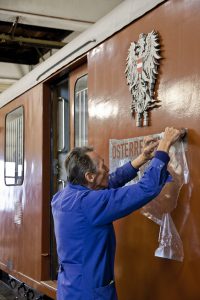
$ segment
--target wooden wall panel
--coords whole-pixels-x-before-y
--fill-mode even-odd
[[[42,261],[41,270],[41,279],[46,280],[50,279],[50,240],[52,239],[50,231],[50,220],[51,208],[50,204],[51,200],[51,168],[50,142],[50,138],[51,130],[50,131],[51,124],[51,117],[50,110],[51,100],[50,102],[51,96],[49,86],[44,84],[43,87],[43,107],[42,114],[43,112],[42,119],[43,124],[42,137],[42,166],[43,170],[42,175],[42,212],[41,210],[42,218],[42,232],[41,257]]]
[[[200,190],[199,174],[200,166],[200,121],[200,71],[200,62],[199,58],[200,48],[200,1],[192,0],[170,0],[159,6],[90,52],[88,56],[89,88],[89,115],[90,119],[89,130],[90,142],[109,164],[108,151],[109,139],[113,138],[120,139],[146,135],[161,132],[167,126],[183,127],[188,128],[188,147],[187,156],[190,172],[190,183],[182,189],[176,209],[173,214],[174,221],[180,233],[184,248],[185,256],[183,263],[154,257],[154,252],[158,245],[159,227],[137,212],[115,223],[117,237],[116,276],[119,300],[145,300],[149,299],[160,300],[186,300],[190,299],[195,300],[200,299],[200,288],[199,284],[200,272],[200,220],[199,216],[200,206],[199,198]],[[150,126],[145,128],[137,128],[130,112],[131,98],[124,73],[128,48],[132,41],[137,41],[140,33],[147,33],[155,29],[160,36],[162,58],[156,88],[156,94],[161,103],[161,107],[150,112]]]
[[[43,171],[43,85],[38,86],[24,94],[14,101],[13,101],[0,110],[0,162],[0,215],[0,254],[1,268],[17,277],[19,273],[22,280],[27,281],[23,278],[24,274],[28,279],[41,280],[42,276],[41,262],[42,260],[41,256],[43,250],[47,250],[44,246],[42,232],[42,216],[43,212],[42,195],[43,189],[42,185]],[[4,181],[4,138],[5,132],[4,123],[6,114],[21,105],[24,107],[25,140],[24,147],[24,183],[20,186],[5,186]],[[19,225],[14,224],[14,205],[17,200],[21,200],[23,205],[23,212],[22,223]],[[12,261],[13,266],[10,270],[6,266],[8,261]],[[46,235],[49,239],[49,228],[46,229]],[[48,219],[47,226],[48,227]],[[45,276],[46,279],[46,271]]]

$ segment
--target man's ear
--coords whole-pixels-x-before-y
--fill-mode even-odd
[[[95,179],[95,174],[90,172],[86,172],[85,174],[85,178],[88,183],[93,183]]]

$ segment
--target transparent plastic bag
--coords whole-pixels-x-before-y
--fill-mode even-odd
[[[182,242],[178,233],[175,226],[170,214],[168,213],[164,213],[162,217],[162,221],[160,227],[159,237],[158,242],[159,240],[159,246],[156,250],[155,252],[155,256],[163,258],[172,259],[179,261],[183,261],[184,255]]]
[[[178,141],[171,147],[169,152],[170,158],[168,169],[173,178],[173,182],[168,182],[157,197],[146,205],[140,210],[142,214],[153,221],[160,226],[160,231],[158,241],[159,241],[159,245],[155,252],[155,256],[169,259],[173,259],[178,261],[182,261],[184,256],[182,243],[181,239],[170,214],[176,207],[180,192],[183,185],[189,183],[189,171],[185,153],[187,144],[182,141]],[[117,167],[121,166],[128,161],[137,157],[141,152],[141,143],[145,137],[138,137],[138,138],[119,140],[110,140],[109,154],[110,162],[110,172],[114,171]],[[128,184],[137,183],[142,176],[145,170],[148,166],[150,162],[147,162],[140,170],[137,177]],[[163,133],[157,134],[151,136],[158,139],[162,137]],[[128,151],[128,149],[137,149],[137,153],[132,151]],[[122,149],[122,152],[113,151],[113,149]],[[124,157],[123,153],[130,153]]]
[[[168,169],[171,175],[172,175],[173,181],[167,183],[161,192],[156,198],[141,209],[141,213],[159,225],[160,227],[159,240],[158,238],[159,245],[155,252],[155,256],[182,261],[184,257],[183,247],[181,239],[173,221],[170,214],[176,207],[180,192],[183,185],[189,183],[189,172],[186,158],[185,153],[184,144],[182,141],[177,143],[171,147],[169,152],[170,158]]]

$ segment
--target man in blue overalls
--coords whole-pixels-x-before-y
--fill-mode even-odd
[[[65,163],[68,176],[68,184],[63,190],[58,192],[53,198],[52,203],[52,210],[53,214],[58,256],[60,265],[58,277],[57,300],[117,300],[114,276],[114,266],[115,250],[116,244],[114,231],[112,222],[127,215],[143,206],[156,197],[160,192],[168,179],[169,175],[167,168],[169,160],[168,152],[170,147],[180,136],[180,131],[173,128],[166,128],[163,139],[158,142],[152,139],[148,139],[144,147],[142,154],[132,161],[119,168],[113,173],[109,175],[109,170],[105,165],[103,159],[91,148],[86,147],[73,149],[68,155]],[[145,173],[139,182],[135,184],[123,187],[128,182],[136,176],[139,168],[148,160],[152,158],[155,148],[157,148],[155,155]]]

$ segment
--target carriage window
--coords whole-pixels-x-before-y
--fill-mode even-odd
[[[84,75],[84,76],[78,79],[75,86],[75,103],[74,107],[75,111],[74,117],[75,123],[75,146],[79,147],[84,146],[88,144],[88,89],[87,85],[88,75]]]
[[[24,132],[23,134],[24,128],[23,122],[24,116],[23,111],[23,107],[20,107],[11,112],[6,115],[5,128],[6,132],[5,139],[5,185],[21,185],[23,181],[23,172],[24,174],[23,165],[23,140]]]

